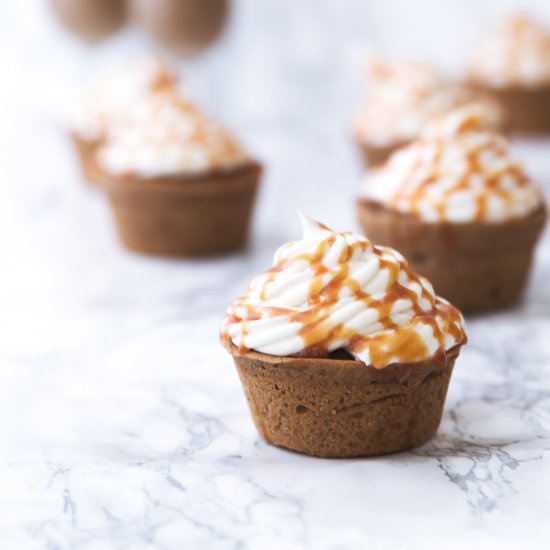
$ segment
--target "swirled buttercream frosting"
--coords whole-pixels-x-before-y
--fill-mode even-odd
[[[195,175],[235,169],[249,163],[251,158],[227,130],[189,101],[177,90],[167,90],[156,94],[136,107],[132,119],[113,128],[98,154],[98,160],[101,167],[107,172],[114,175],[130,175],[146,178],[185,175]]]
[[[366,237],[350,232],[335,232],[318,222],[302,216],[304,234],[302,240],[285,244],[276,252],[273,267],[253,279],[246,293],[229,306],[222,324],[221,335],[243,351],[252,350],[269,355],[286,356],[326,357],[337,350],[345,350],[356,359],[377,368],[399,363],[414,363],[437,357],[444,359],[446,351],[466,341],[462,316],[456,308],[435,295],[431,284],[424,278],[411,271],[405,259],[394,249],[373,245]]]
[[[524,217],[542,205],[543,201],[540,189],[526,174],[521,164],[514,160],[510,154],[507,140],[490,129],[487,113],[477,106],[467,106],[437,118],[428,126],[419,140],[395,153],[384,166],[366,176],[362,195],[397,211],[416,215],[428,222],[448,221],[454,223],[466,223],[475,221],[498,222]]]

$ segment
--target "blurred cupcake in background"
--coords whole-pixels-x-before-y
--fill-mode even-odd
[[[88,41],[95,42],[111,34],[117,30],[124,24],[125,18],[125,11],[124,0],[50,0],[51,5],[55,13],[66,28],[74,34]]]
[[[70,131],[86,181],[92,184],[97,183],[100,178],[96,163],[96,152],[112,129],[119,124],[123,124],[134,116],[136,110],[149,96],[162,90],[177,86],[177,77],[168,65],[158,58],[146,57],[103,76],[88,92],[74,110],[70,122]]]
[[[261,166],[251,158],[229,132],[191,103],[174,87],[154,94],[139,103],[131,118],[113,128],[100,148],[97,157],[101,183],[111,202],[121,239],[127,248],[144,253],[172,256],[191,256],[229,252],[240,248],[245,244],[261,172]]]
[[[501,122],[501,111],[497,102],[467,88],[451,83],[433,67],[423,63],[408,61],[390,61],[371,56],[366,60],[366,69],[368,81],[368,90],[354,122],[353,131],[354,138],[359,147],[366,164],[372,166],[385,161],[394,151],[418,138],[427,122],[435,116],[461,106],[474,102],[480,104],[486,111],[491,111],[493,123],[498,126]]]
[[[476,49],[470,63],[468,73],[470,83],[482,91],[492,93],[502,104],[506,112],[507,126],[510,131],[537,133],[550,131],[550,30],[544,27],[534,20],[523,16],[513,16],[506,20],[492,32],[486,35]]]
[[[478,107],[469,106],[444,115],[433,121],[419,140],[394,154],[384,166],[367,176],[358,205],[360,222],[368,236],[381,244],[394,247],[407,257],[412,268],[430,279],[438,293],[464,311],[477,311],[510,305],[517,300],[527,281],[534,248],[544,226],[547,215],[545,203],[540,189],[509,154],[507,141],[490,129],[487,113]]]
[[[230,5],[228,0],[127,0],[130,18],[146,30],[154,40],[163,45],[184,54],[194,54],[211,44],[221,34],[228,16]]]

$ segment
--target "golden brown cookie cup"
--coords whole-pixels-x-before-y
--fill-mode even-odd
[[[550,84],[533,88],[516,86],[502,87],[492,87],[479,83],[472,83],[478,90],[495,98],[502,106],[505,116],[504,131],[508,133],[530,134],[534,135],[550,133]]]
[[[85,40],[93,42],[101,39],[111,34],[120,28],[124,22],[125,16],[124,0],[50,0],[51,5],[60,20],[69,31]]]
[[[225,342],[226,347],[233,356],[256,427],[263,438],[269,443],[313,456],[339,458],[380,455],[407,450],[425,443],[435,435],[439,426],[448,387],[455,361],[460,351],[460,344],[447,352],[441,362],[434,359],[412,364],[394,364],[379,370],[353,359],[278,357],[251,351],[242,354],[231,342]]]
[[[97,152],[102,142],[98,140],[89,140],[85,139],[73,131],[70,136],[74,146],[84,179],[89,185],[94,186],[100,181],[102,173],[97,164]]]
[[[409,144],[411,142],[402,141],[383,146],[376,145],[358,141],[357,144],[365,167],[372,168],[380,165],[386,162],[391,155],[399,149]]]
[[[101,183],[111,203],[122,243],[130,250],[146,254],[181,257],[210,255],[226,253],[242,248],[246,242],[255,198],[262,170],[259,164],[252,163],[229,172],[213,173],[195,177],[165,177],[145,179],[106,176]]]
[[[183,54],[193,54],[208,46],[221,34],[228,16],[230,5],[229,0],[157,0],[153,14],[143,0],[127,0],[131,18],[136,22],[141,25],[160,43]]]
[[[528,279],[534,248],[545,224],[547,213],[545,207],[541,207],[524,218],[498,223],[475,222],[458,224],[425,222],[416,216],[400,213],[371,200],[359,199],[358,204],[359,221],[367,236],[378,244],[393,247],[403,254],[413,270],[423,275],[431,281],[437,294],[448,300],[460,310],[471,312],[494,309],[511,305],[519,299]]]

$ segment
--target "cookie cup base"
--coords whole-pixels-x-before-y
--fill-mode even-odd
[[[91,186],[97,185],[102,176],[102,171],[98,168],[96,159],[97,151],[100,146],[100,141],[94,140],[87,140],[73,132],[70,136],[78,159],[85,182]]]
[[[247,166],[228,172],[207,174],[196,177],[168,177],[145,179],[104,177],[102,187],[110,200],[121,241],[130,250],[147,254],[166,256],[183,257],[222,254],[242,248],[246,242],[256,194],[262,170],[259,164],[251,163]]]
[[[423,275],[432,283],[437,294],[448,300],[461,311],[476,312],[510,306],[519,300],[528,280],[534,248],[545,223],[547,210],[543,206],[524,218],[498,223],[475,222],[458,224],[446,223],[428,223],[413,215],[403,214],[387,208],[376,202],[360,198],[358,202],[359,222],[367,236],[379,245],[389,246],[398,250],[408,261],[413,270]]]
[[[443,366],[434,360],[411,364],[395,364],[382,369],[376,369],[359,361],[316,358],[275,357],[251,351],[242,354],[231,342],[225,344],[232,355],[258,432],[268,443],[312,456],[331,458],[343,458],[380,455],[407,450],[423,444],[434,436],[439,426],[448,387],[454,364],[460,350],[460,345],[447,352]]]
[[[471,85],[484,94],[493,96],[501,105],[505,114],[504,132],[509,133],[515,133],[529,135],[537,135],[550,133],[550,84],[538,87],[492,87],[478,83],[474,83]]]
[[[391,155],[401,148],[409,144],[411,142],[402,141],[404,142],[398,142],[383,146],[374,145],[363,142],[356,142],[365,168],[371,168],[379,166],[385,163]]]

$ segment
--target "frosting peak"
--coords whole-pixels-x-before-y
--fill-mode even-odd
[[[344,349],[358,360],[381,369],[393,363],[414,363],[434,357],[465,341],[462,316],[454,307],[436,296],[430,283],[422,277],[412,272],[403,257],[393,249],[375,246],[365,237],[349,232],[334,232],[321,224],[302,215],[304,239],[284,245],[276,252],[273,267],[253,279],[246,293],[229,307],[222,325],[222,338],[229,340],[243,350],[252,349],[262,353],[280,356],[327,356],[335,350]]]
[[[472,79],[481,82],[486,82],[496,87],[513,86],[535,86],[543,84],[550,84],[550,31],[529,17],[516,15],[508,18],[492,32],[485,36],[476,50],[470,66],[470,75]]]
[[[487,110],[492,110],[497,124],[501,115],[499,106],[493,101],[474,93],[466,88],[449,83],[438,71],[428,65],[410,61],[389,61],[371,57],[367,63],[367,73],[369,89],[355,122],[354,131],[357,140],[380,146],[384,146],[402,142],[407,142],[418,137],[427,121],[440,114],[469,103],[477,103]]]
[[[299,210],[298,215],[301,223],[303,234],[303,241],[315,240],[321,238],[326,235],[332,233],[330,229],[326,226],[320,222],[314,220]]]
[[[543,199],[540,190],[524,172],[521,166],[509,154],[507,141],[491,130],[491,118],[485,111],[475,106],[467,106],[435,119],[426,129],[421,139],[395,153],[383,167],[371,174],[367,174],[363,193],[366,198],[380,202],[395,210],[416,215],[429,222],[446,221],[457,223],[477,221],[498,222],[526,216],[542,204]]]

